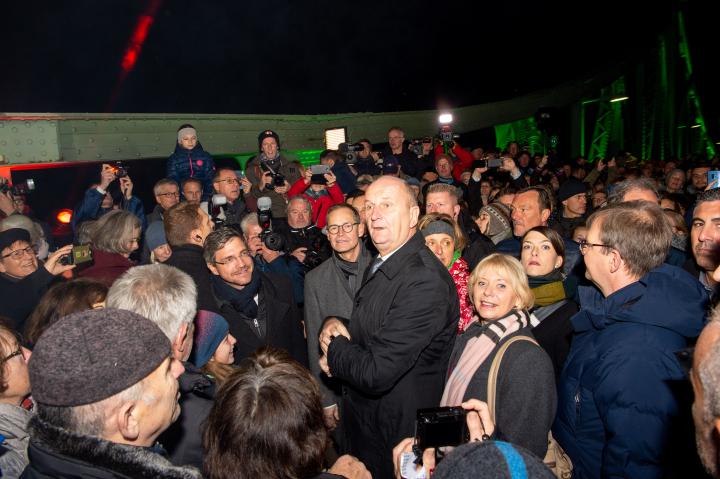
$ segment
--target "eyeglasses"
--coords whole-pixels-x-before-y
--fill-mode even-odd
[[[327,228],[328,233],[334,235],[339,233],[341,228],[344,233],[349,233],[353,230],[354,226],[360,223],[345,223],[341,225],[328,225]]]
[[[252,253],[247,249],[240,252],[239,256],[231,256],[224,258],[220,261],[214,261],[214,264],[223,265],[228,265],[233,266],[243,259],[252,258]]]
[[[180,193],[178,192],[169,192],[165,193],[161,193],[156,195],[156,196],[167,197],[167,198],[172,197],[180,197]]]
[[[18,261],[26,254],[31,255],[35,255],[35,250],[33,246],[28,246],[28,247],[15,250],[7,254],[1,256],[2,260],[11,256],[13,260]]]
[[[602,244],[598,244],[590,243],[585,240],[581,240],[579,243],[579,249],[582,255],[586,254],[588,248],[593,247],[600,247],[611,248],[613,247],[608,245]]]
[[[240,181],[236,178],[229,178],[225,179],[220,179],[215,182],[220,183],[226,183],[229,185],[238,184],[239,182]]]

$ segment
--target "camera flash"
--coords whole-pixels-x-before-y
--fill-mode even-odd
[[[450,113],[444,113],[439,115],[438,120],[440,124],[447,124],[452,123],[453,119],[453,115]]]

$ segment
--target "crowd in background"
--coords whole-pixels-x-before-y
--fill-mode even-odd
[[[324,150],[312,167],[285,158],[279,133],[268,129],[258,135],[258,153],[241,168],[217,167],[191,124],[178,128],[177,144],[152,192],[156,204],[147,211],[134,192],[131,171],[106,163],[72,212],[73,244],[57,247],[46,225],[32,214],[31,197],[0,191],[0,469],[3,477],[290,477],[294,478],[487,477],[719,477],[720,355],[717,305],[720,274],[720,158],[694,157],[641,161],[625,151],[608,158],[560,158],[554,153],[532,153],[514,141],[500,149],[429,137],[410,142],[400,126],[389,129],[384,149],[363,138],[358,152]],[[437,443],[417,432],[418,410],[440,407],[463,418],[463,437],[456,443]]]

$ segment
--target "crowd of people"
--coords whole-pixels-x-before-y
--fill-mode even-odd
[[[326,149],[312,168],[284,158],[278,133],[268,129],[258,135],[258,153],[241,169],[216,167],[191,124],[178,128],[177,146],[152,191],[156,204],[145,210],[126,171],[106,163],[72,214],[73,244],[57,247],[20,194],[0,193],[0,465],[1,477],[333,478],[522,477],[629,478],[720,477],[720,313],[713,312],[720,295],[720,185],[707,181],[720,159],[693,158],[640,162],[628,153],[590,160],[531,153],[513,141],[504,149],[462,147],[458,142],[429,137],[410,143],[399,126],[389,129],[384,151],[365,138],[355,160]],[[455,438],[441,433],[450,417],[459,431]],[[439,428],[417,424],[431,416]]]

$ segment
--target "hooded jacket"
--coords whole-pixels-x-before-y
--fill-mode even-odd
[[[189,151],[177,142],[174,153],[168,159],[166,167],[166,177],[175,180],[179,186],[183,181],[189,178],[195,178],[202,182],[203,186],[203,195],[202,200],[207,201],[212,195],[214,190],[212,182],[215,168],[213,157],[207,152],[203,148],[199,140],[194,148]]]
[[[688,339],[697,337],[702,329],[706,296],[699,282],[677,267],[663,264],[636,281],[605,298],[595,288],[583,287],[579,290],[582,309],[571,319],[575,334],[565,367],[561,375],[558,390],[558,412],[553,428],[555,437],[574,462],[574,478],[603,477],[662,477],[680,449],[678,444],[686,439],[675,434],[682,410],[677,392],[686,383],[686,377],[673,353],[686,347]]]

